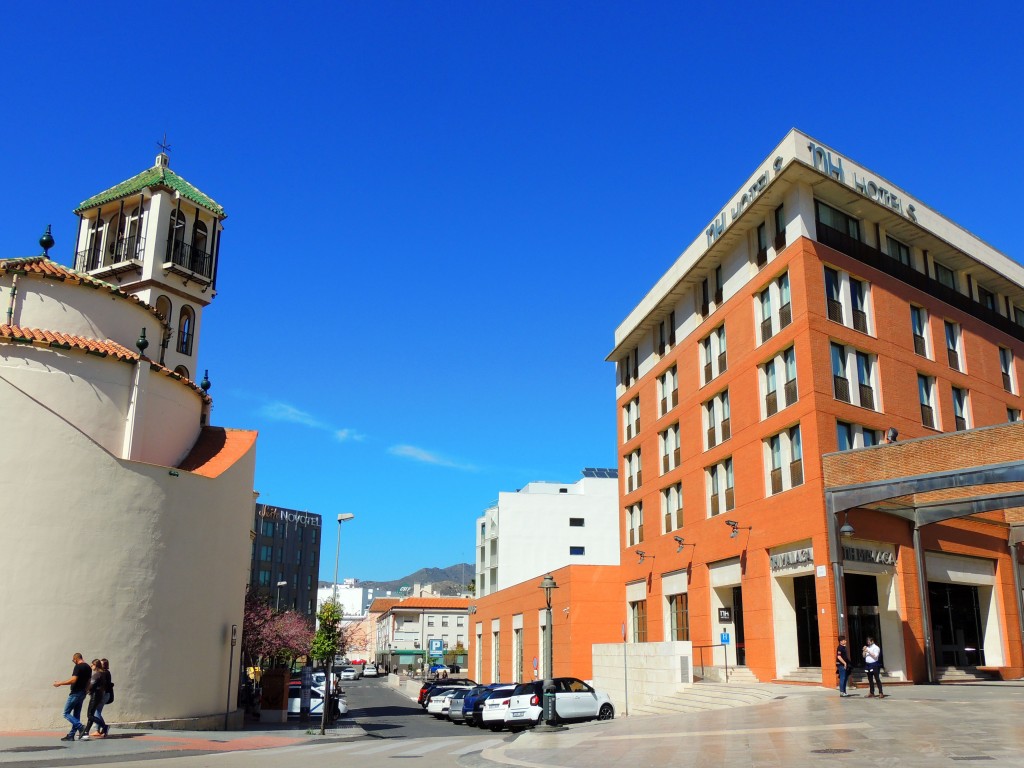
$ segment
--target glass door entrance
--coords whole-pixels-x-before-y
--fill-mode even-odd
[[[939,666],[984,666],[985,661],[981,611],[978,587],[965,585],[930,582],[928,586],[935,653],[935,663]]]
[[[815,588],[815,577],[811,575],[797,577],[793,578],[797,632],[798,662],[800,667],[816,667],[821,665],[818,629],[818,615]]]
[[[884,647],[879,618],[879,605],[876,576],[846,573],[844,577],[847,606],[849,648],[851,648],[851,659],[855,667],[863,666],[863,658],[860,649],[865,645],[868,637],[874,637],[879,646],[883,649],[883,668],[884,666]]]
[[[743,617],[742,594],[741,587],[737,586],[733,588],[733,608],[734,624],[736,656],[736,664],[739,666],[745,666],[745,646]]]

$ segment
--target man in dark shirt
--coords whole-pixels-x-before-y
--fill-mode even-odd
[[[58,687],[66,685],[70,686],[69,694],[64,708],[63,715],[71,724],[71,731],[61,741],[74,741],[76,733],[84,732],[84,727],[80,720],[81,711],[91,677],[91,669],[80,653],[75,653],[72,659],[74,667],[71,677],[64,681],[54,681],[53,686]]]

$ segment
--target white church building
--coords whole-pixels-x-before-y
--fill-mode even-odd
[[[0,655],[9,661],[0,677],[0,720],[7,729],[65,727],[61,714],[68,688],[53,689],[51,681],[69,677],[73,652],[109,659],[117,697],[105,713],[109,722],[162,724],[170,727],[217,728],[242,722],[235,702],[244,595],[250,561],[250,530],[254,512],[255,432],[211,427],[208,376],[197,385],[202,312],[214,296],[224,211],[217,203],[169,169],[168,156],[161,152],[153,167],[81,203],[74,270],[45,256],[53,241],[48,232],[41,240],[44,256],[0,259],[0,466],[0,512],[8,527],[5,585],[0,592]]]

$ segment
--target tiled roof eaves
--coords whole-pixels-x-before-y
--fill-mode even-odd
[[[45,347],[67,351],[76,350],[101,357],[113,356],[117,360],[134,364],[140,360],[140,355],[111,340],[103,341],[47,330],[23,328],[18,325],[0,325],[0,343],[28,344],[39,347]],[[205,403],[209,404],[213,400],[199,386],[192,381],[146,357],[152,371],[160,373],[179,381],[195,391]]]
[[[84,201],[73,212],[77,214],[117,199],[139,193],[147,187],[162,188],[177,192],[190,201],[202,206],[220,218],[227,218],[223,207],[186,180],[169,169],[152,166],[133,177],[114,186]]]
[[[148,304],[135,295],[126,292],[117,286],[77,271],[53,261],[42,255],[7,259],[0,259],[0,274],[6,273],[53,279],[78,284],[96,289],[104,289],[117,296],[142,306],[162,321],[167,322],[153,306]]]

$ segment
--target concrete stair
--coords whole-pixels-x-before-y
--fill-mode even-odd
[[[778,693],[765,686],[757,687],[735,683],[717,683],[703,681],[687,687],[668,696],[658,698],[648,704],[630,706],[629,711],[630,715],[649,715],[680,714],[732,708],[764,703],[777,697]]]
[[[822,683],[822,672],[821,667],[810,667],[806,668],[797,668],[779,678],[774,682],[798,684],[812,684],[820,686]]]
[[[725,683],[753,684],[760,682],[746,666],[734,667],[730,666],[727,671],[724,667],[714,666],[704,666],[701,680],[708,682]],[[699,678],[695,668],[695,679]]]
[[[999,675],[990,671],[971,666],[966,667],[938,667],[936,670],[936,682],[944,684],[947,683],[958,683],[996,680],[1000,679]]]

